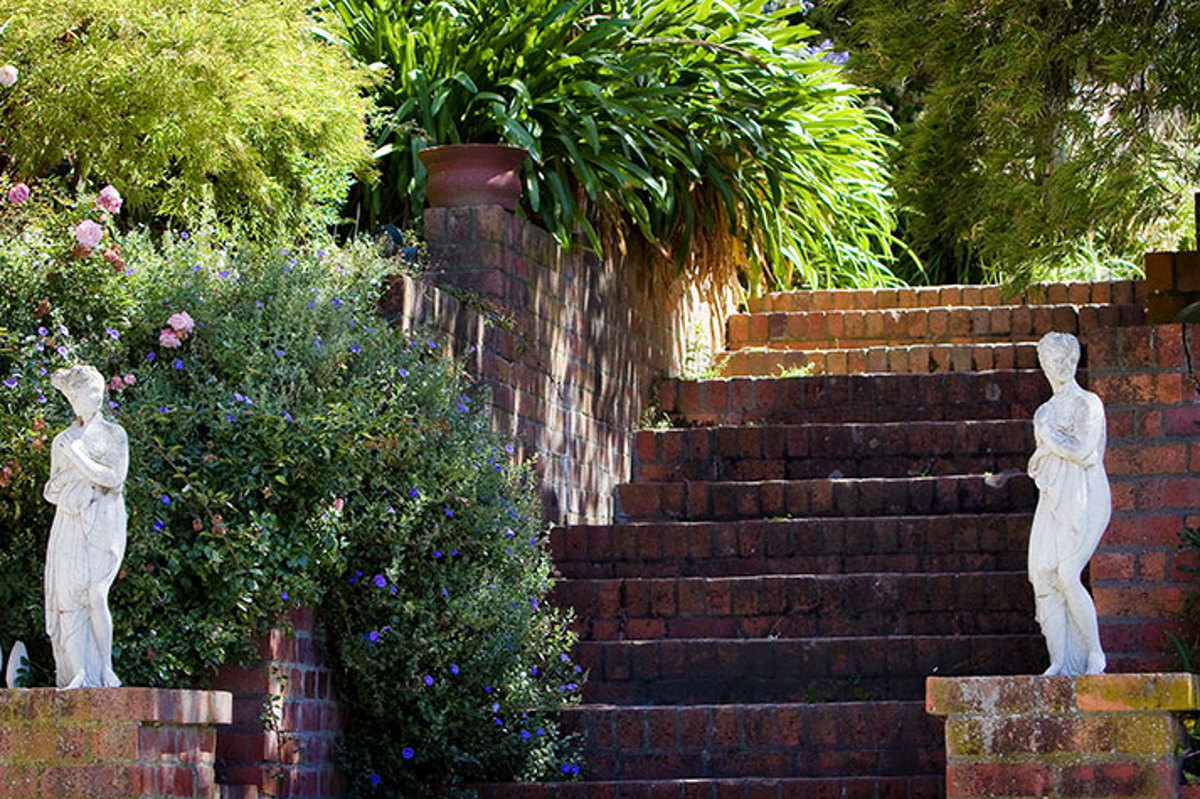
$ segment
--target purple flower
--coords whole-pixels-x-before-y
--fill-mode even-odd
[[[274,350],[275,354],[279,357],[283,357],[285,355],[285,351],[280,348],[278,348]]]
[[[451,674],[455,675],[459,674],[459,667],[455,664],[450,664],[449,670]]]
[[[164,505],[170,505],[172,501],[168,494],[163,494],[160,498]]]
[[[454,514],[453,513],[449,508],[447,508],[443,510],[445,514],[448,518],[452,518]]]
[[[185,367],[181,359],[176,358],[173,362],[173,368],[177,370],[181,370]]]
[[[119,334],[117,330],[105,327],[105,332],[114,340],[119,340]]]
[[[430,675],[425,675],[423,678],[423,682],[427,687],[431,687],[434,683],[434,678]]]
[[[404,747],[402,750],[402,757],[406,760],[411,760],[415,754],[413,749],[410,747]]]
[[[528,730],[522,729],[520,735],[522,739],[530,739],[531,735]]]
[[[282,591],[280,595],[281,595],[281,599],[286,600],[284,601],[288,600],[289,596],[289,595],[287,591]]]
[[[377,574],[373,579],[374,584],[379,588],[384,588],[387,583],[386,579],[382,574]]]
[[[157,409],[157,413],[163,414],[161,413],[166,413],[168,412],[168,408],[164,406],[162,406]]]
[[[433,555],[435,559],[441,559],[443,556],[441,552],[439,551],[435,551],[434,550]]]
[[[18,383],[17,378],[13,377],[9,377],[4,381],[4,385],[11,389],[17,388]]]
[[[60,345],[55,349],[59,355],[64,358],[68,357],[69,351],[65,345]]]
[[[468,412],[469,408],[465,404],[460,402],[457,406],[459,411],[464,413]]]
[[[156,359],[156,355],[154,351],[151,351],[146,354],[146,362],[152,362]]]
[[[369,778],[372,786],[378,786],[381,782],[381,777],[375,772],[371,773]]]
[[[293,418],[289,412],[285,411],[283,415],[285,420],[289,421],[293,421]]]
[[[377,642],[379,639],[379,632],[374,630],[364,636],[368,640],[373,643]]]
[[[48,330],[44,327],[37,327],[37,334],[42,337],[48,336]]]
[[[399,368],[398,373],[402,378],[406,378],[409,376],[409,372],[403,368]]]
[[[340,308],[342,304],[339,298],[334,298],[330,301],[334,308]]]
[[[357,353],[361,352],[361,348],[357,345],[353,345],[349,348],[352,353]]]
[[[155,532],[162,532],[165,528],[164,523],[160,520],[156,519],[153,523],[152,527]]]
[[[417,489],[411,488],[409,491],[409,496],[415,499],[419,498],[419,493]]]

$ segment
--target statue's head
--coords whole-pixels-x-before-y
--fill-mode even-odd
[[[77,416],[84,419],[88,418],[98,410],[104,398],[105,382],[100,372],[91,365],[82,364],[56,371],[51,377],[51,384],[68,399]]]
[[[1057,332],[1051,332],[1044,335],[1037,344],[1039,362],[1043,370],[1052,383],[1065,381],[1074,376],[1080,358],[1080,346],[1077,338],[1072,334]]]

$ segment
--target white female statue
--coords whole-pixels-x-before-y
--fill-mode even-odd
[[[1028,572],[1035,593],[1037,617],[1051,658],[1046,675],[1102,674],[1106,666],[1094,604],[1081,580],[1081,572],[1093,554],[1111,516],[1111,494],[1103,462],[1106,442],[1106,423],[1103,405],[1098,396],[1083,389],[1074,379],[1081,348],[1073,334],[1047,333],[1037,344],[1038,360],[1053,390],[1053,396],[1038,408],[1033,419],[1036,447],[1027,467],[1040,492],[1029,541]]]
[[[116,577],[125,551],[127,518],[122,490],[128,467],[128,444],[124,428],[105,419],[100,412],[106,384],[101,374],[91,366],[81,365],[54,373],[51,383],[68,399],[77,417],[73,424],[54,438],[51,453],[51,471],[43,496],[57,507],[49,538],[45,576],[46,630],[52,643],[56,667],[56,683],[59,688],[116,687],[121,684],[112,667],[112,621],[108,606],[108,592]]]

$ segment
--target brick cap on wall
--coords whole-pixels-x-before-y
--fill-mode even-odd
[[[53,688],[13,689],[0,690],[0,722],[39,719],[48,717],[75,720],[91,718],[108,722],[153,722],[181,725],[218,725],[232,723],[232,693],[222,691],[182,690],[123,687],[63,690]]]
[[[987,677],[928,677],[926,684],[926,711],[934,715],[992,715],[1021,714],[1039,710],[1044,713],[1102,712],[1187,711],[1200,709],[1200,675],[1185,673],[1092,674],[1077,677],[1009,676]]]

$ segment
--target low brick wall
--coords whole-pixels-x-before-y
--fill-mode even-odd
[[[1177,616],[1187,592],[1196,590],[1195,575],[1188,572],[1198,566],[1195,552],[1180,548],[1180,535],[1185,526],[1200,527],[1200,398],[1193,364],[1200,365],[1200,332],[1189,325],[1176,324],[1096,330],[1087,336],[1088,386],[1105,401],[1108,424],[1107,468],[1113,493],[1113,518],[1090,565],[1091,584],[1100,618],[1102,641],[1109,658],[1109,671],[1156,671],[1179,667],[1166,633],[1178,629]]]
[[[974,799],[978,797],[1150,797],[1174,799],[1180,792],[1180,758],[1186,741],[1178,715],[1200,708],[1200,677],[1188,674],[1130,674],[1071,677],[996,677],[928,678],[926,704],[929,713],[946,717],[946,799]]]
[[[291,632],[276,628],[260,642],[260,661],[223,668],[213,684],[232,694],[232,725],[219,728],[216,742],[217,778],[222,785],[243,787],[242,796],[275,797],[304,797],[308,799],[334,799],[342,795],[344,783],[337,769],[335,747],[344,724],[334,693],[333,677],[324,653],[325,639],[319,618],[309,609],[296,609],[287,615]]]
[[[0,796],[11,799],[216,799],[219,793],[214,777],[216,725],[229,723],[232,714],[231,695],[218,691],[197,691],[138,688],[58,690],[53,688],[0,690]]]

